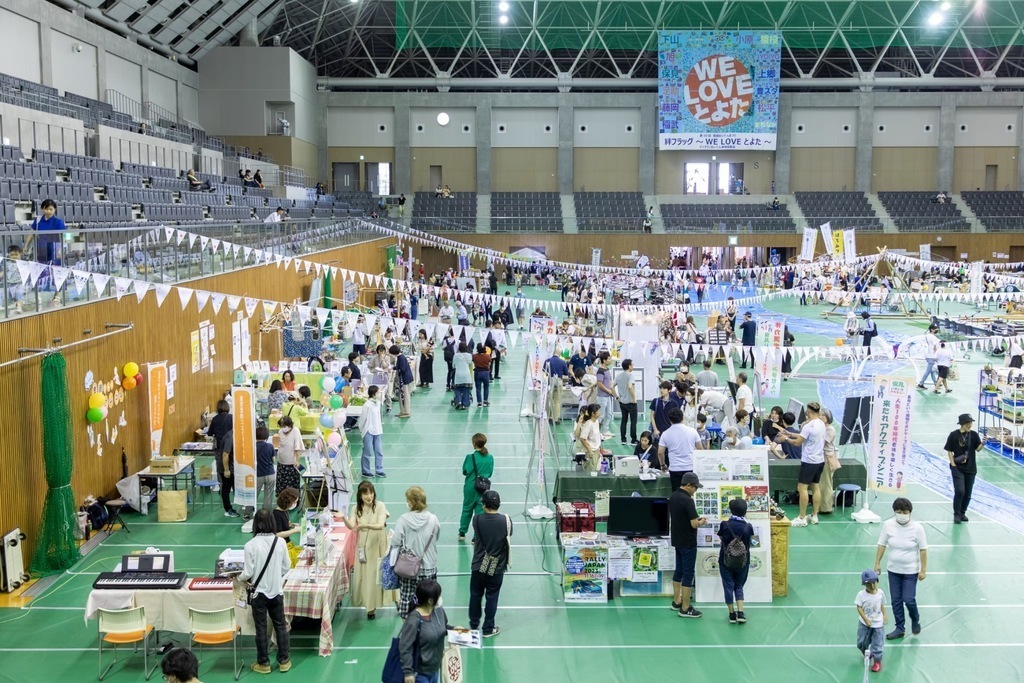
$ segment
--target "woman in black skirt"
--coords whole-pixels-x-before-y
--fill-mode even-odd
[[[426,330],[420,329],[417,336],[418,347],[420,352],[419,369],[419,387],[429,387],[433,382],[434,341],[427,336]]]
[[[282,416],[278,421],[279,430],[277,448],[277,464],[276,493],[280,494],[284,490],[290,488],[298,489],[302,487],[299,470],[298,453],[304,449],[301,432],[294,427],[293,419],[288,416]]]

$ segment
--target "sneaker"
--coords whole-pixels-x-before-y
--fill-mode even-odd
[[[810,523],[816,525],[819,523],[819,519],[817,514],[815,514],[810,516]]]
[[[745,614],[743,611],[738,611],[737,614],[737,622],[741,624],[742,624],[746,623],[746,619]]]
[[[803,517],[797,517],[796,519],[792,520],[791,525],[793,527],[804,527],[808,526],[807,518]]]
[[[362,472],[361,475],[364,478],[372,478],[374,475],[372,473]]]
[[[626,439],[621,439],[621,444],[624,445],[628,445],[628,443]]]
[[[601,435],[603,439],[609,439],[613,437],[613,434],[610,432],[605,432],[601,434]]]
[[[477,409],[482,408],[483,404],[482,402],[478,402],[477,405]]]
[[[386,478],[387,476],[385,472],[378,472],[377,474],[376,472],[376,477],[381,478]]]
[[[886,640],[894,640],[902,638],[905,636],[905,631],[898,629],[896,629],[885,635]]]
[[[458,536],[458,540],[463,541],[464,541],[466,537],[464,533],[460,533]]]
[[[871,667],[871,671],[875,673],[881,672],[882,668],[882,664],[881,661],[875,661],[872,665]]]
[[[240,517],[239,513],[233,509],[232,510],[224,512],[224,516],[231,518],[236,518]]]
[[[489,407],[490,405],[489,401],[484,401],[483,404],[484,407]]]
[[[922,629],[920,622],[913,622],[912,624],[911,631],[913,635],[919,635]]]
[[[634,446],[639,444],[639,441],[635,439],[634,439],[630,441],[630,445],[634,445]]]
[[[737,618],[737,614],[733,611],[729,612],[728,619],[730,624],[736,624],[738,623]]]
[[[677,616],[684,618],[698,618],[702,617],[702,613],[691,606],[689,609],[685,610],[680,609]]]
[[[966,515],[962,514],[960,516],[960,521],[963,522],[969,522],[969,520]]]
[[[954,515],[953,522],[954,525],[957,525],[961,523],[961,517],[958,515]]]
[[[250,669],[254,672],[262,674],[271,674],[271,668],[269,664],[265,664],[253,663]]]
[[[290,659],[283,662],[279,663],[279,668],[280,672],[284,673],[290,670],[292,664]]]
[[[916,388],[920,390],[924,390],[926,388],[924,384],[918,384],[917,383]]]
[[[488,632],[483,632],[482,635],[485,638],[496,636],[500,633],[500,627],[495,627],[492,631]]]
[[[673,611],[677,612],[681,610],[681,605],[680,603],[672,602],[671,605],[670,609]]]

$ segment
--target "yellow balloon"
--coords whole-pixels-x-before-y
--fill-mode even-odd
[[[139,373],[139,367],[137,363],[133,362],[129,362],[125,364],[123,370],[123,374],[128,377],[133,377]]]
[[[835,343],[837,347],[841,347],[845,344],[845,340],[842,338],[836,338]]]
[[[101,393],[97,392],[92,394],[89,398],[89,408],[102,408],[106,403],[106,397]]]

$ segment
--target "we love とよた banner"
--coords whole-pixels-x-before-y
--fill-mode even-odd
[[[777,135],[780,67],[782,38],[779,31],[661,31],[659,37],[659,83],[658,104],[660,149],[756,149],[775,150]]]

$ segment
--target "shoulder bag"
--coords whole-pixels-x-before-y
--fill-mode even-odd
[[[392,640],[391,646],[387,655],[382,674],[382,683],[404,683],[405,679],[404,671],[401,660],[400,647],[400,637],[396,636]],[[413,649],[413,663],[414,667],[418,672],[419,662],[419,640],[422,623],[422,619],[419,619],[417,624],[416,639]]]
[[[482,494],[491,488],[491,482],[487,477],[479,476],[475,454],[475,452],[472,456],[473,464],[473,472],[475,477],[474,482],[474,488],[477,493]]]
[[[395,575],[401,578],[410,579],[415,579],[419,577],[422,562],[422,558],[410,549],[404,546],[400,550],[392,568]],[[431,530],[431,537],[433,534],[433,530]],[[427,541],[429,546],[430,540]]]
[[[488,576],[494,576],[500,564],[500,557],[485,552],[478,571]],[[511,520],[508,515],[504,515],[506,523],[506,570],[511,566],[510,553],[510,536],[512,531]],[[480,533],[478,526],[478,520],[480,515],[473,516],[473,526],[475,534],[474,542],[478,542]]]
[[[259,574],[254,582],[250,582],[246,587],[246,604],[251,606],[256,594],[256,589],[260,582],[264,576],[273,557],[278,537],[274,536],[267,558]]]

